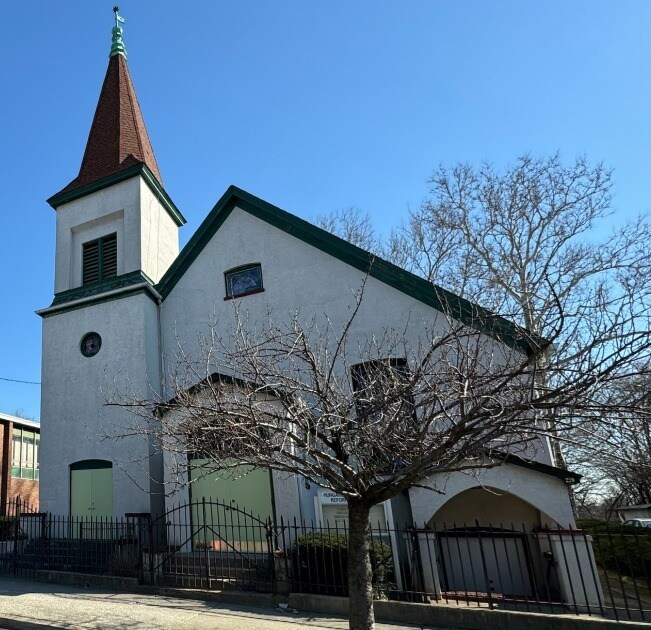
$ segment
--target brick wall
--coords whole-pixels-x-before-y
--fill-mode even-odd
[[[20,497],[22,503],[26,503],[32,509],[38,509],[39,501],[39,484],[37,480],[10,478],[9,480],[8,497],[9,501],[15,500],[16,497]]]
[[[0,465],[0,501],[5,501],[4,492],[5,487],[4,485],[7,474],[7,463],[4,456],[5,431],[5,427],[4,423],[0,423],[0,460],[2,465]]]
[[[8,497],[8,484],[10,477],[10,458],[11,436],[12,423],[5,421],[0,422],[0,514],[6,513],[6,508]]]
[[[18,497],[32,509],[37,510],[39,506],[39,483],[37,480],[14,478],[11,476],[12,442],[12,435],[13,423],[6,420],[0,423],[0,514],[4,514],[9,503],[13,502]]]

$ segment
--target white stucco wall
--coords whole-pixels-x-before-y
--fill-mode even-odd
[[[69,496],[70,464],[84,459],[101,459],[113,461],[113,483],[114,515],[119,516],[127,512],[150,512],[150,471],[156,460],[150,462],[150,449],[147,440],[138,436],[117,440],[102,440],[103,436],[124,434],[133,423],[132,413],[122,408],[105,406],[106,400],[120,390],[137,391],[144,396],[150,396],[150,387],[156,388],[159,382],[156,346],[156,305],[143,293],[54,315],[43,319],[43,348],[41,426],[41,464],[40,499],[42,509],[57,514],[67,514],[70,508]],[[90,359],[80,353],[80,339],[90,331],[100,333],[103,343],[98,354]]]
[[[239,308],[243,317],[248,317],[251,327],[266,321],[268,311],[276,323],[288,320],[290,312],[299,311],[304,320],[330,318],[335,329],[349,317],[354,304],[354,295],[364,283],[365,274],[345,263],[236,207],[164,301],[161,313],[167,374],[175,366],[179,343],[190,357],[200,359],[202,353],[198,343],[198,333],[207,333],[209,321],[216,321],[218,331],[225,336],[235,327],[235,308]],[[348,347],[352,354],[348,361],[353,364],[356,351],[361,361],[369,358],[360,348],[372,338],[391,328],[412,348],[416,348],[420,339],[433,331],[443,332],[449,326],[444,316],[432,308],[370,276],[367,280],[361,307],[352,327]],[[224,271],[248,263],[261,263],[264,292],[225,302]],[[546,441],[536,449],[530,449],[529,456],[544,463],[550,462]],[[499,362],[503,347],[492,339],[485,339],[485,348]]]
[[[137,177],[140,187],[140,267],[145,274],[155,282],[158,282],[178,255],[179,251],[179,242],[178,227],[143,179]]]
[[[254,321],[265,321],[268,308],[277,321],[286,320],[292,310],[301,310],[306,319],[327,314],[336,324],[349,316],[354,300],[352,292],[359,290],[364,279],[363,273],[346,264],[239,209],[235,209],[177,284],[163,304],[162,317],[166,340],[166,355],[171,358],[175,355],[175,333],[187,350],[197,350],[196,333],[207,330],[207,322],[215,316],[222,331],[231,329],[234,322],[234,306],[245,309]],[[415,340],[425,325],[430,327],[443,326],[443,319],[436,311],[375,279],[369,277],[360,313],[355,322],[352,348],[355,339],[364,340],[393,325],[401,332],[408,322],[408,336]],[[265,292],[232,301],[225,301],[224,271],[251,262],[261,262]]]

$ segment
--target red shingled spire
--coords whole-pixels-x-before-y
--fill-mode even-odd
[[[139,163],[144,163],[162,186],[162,181],[133,85],[125,58],[122,54],[114,54],[110,59],[105,79],[102,88],[78,176],[56,195],[76,189],[126,169]]]

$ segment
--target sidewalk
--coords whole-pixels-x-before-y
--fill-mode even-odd
[[[161,629],[226,630],[346,630],[348,621],[315,615],[283,613],[229,604],[93,589],[57,585],[2,577],[0,581],[0,629],[41,630],[45,628],[88,629],[92,628],[115,629],[156,630]],[[377,630],[405,630],[419,627],[377,624]]]

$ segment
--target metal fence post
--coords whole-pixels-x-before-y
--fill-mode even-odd
[[[20,524],[21,502],[20,497],[16,498],[15,516],[14,529],[13,562],[13,573],[15,577],[17,575],[18,565],[18,546],[20,530]]]

